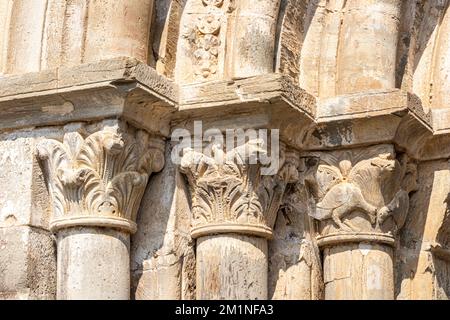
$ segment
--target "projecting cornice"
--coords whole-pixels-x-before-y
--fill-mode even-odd
[[[95,63],[85,64],[74,67],[66,67],[34,73],[30,73],[0,78],[0,130],[10,130],[24,127],[57,125],[75,121],[89,121],[107,118],[122,118],[139,127],[161,135],[168,135],[169,114],[174,111],[178,100],[178,93],[177,86],[164,77],[159,75],[150,67],[134,59],[128,58],[116,58]]]
[[[205,127],[232,127],[279,128],[282,140],[289,146],[306,151],[328,150],[385,143],[392,143],[415,159],[426,160],[450,157],[450,109],[424,110],[419,98],[413,94],[398,89],[373,91],[339,96],[327,99],[318,99],[294,83],[289,76],[273,73],[237,79],[208,81],[181,86],[159,74],[152,68],[134,59],[123,57],[76,66],[0,78],[0,130],[11,130],[25,127],[59,125],[76,121],[92,121],[108,118],[119,118],[149,132],[168,137],[170,133],[170,128],[178,125],[187,126],[186,119],[203,121]]]

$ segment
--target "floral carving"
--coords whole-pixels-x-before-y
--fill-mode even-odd
[[[194,68],[195,74],[200,77],[205,78],[217,73],[218,65],[219,48],[221,44],[219,36],[222,22],[221,21],[222,12],[220,9],[223,4],[223,0],[201,0],[207,11],[207,12],[198,17],[194,29],[187,32],[184,36],[191,44],[193,48]]]
[[[44,161],[47,167],[48,176],[47,180],[52,199],[54,219],[52,224],[54,228],[77,221],[89,222],[89,218],[94,218],[91,223],[95,223],[95,218],[103,218],[96,220],[101,224],[108,224],[107,219],[122,221],[121,225],[126,226],[128,221],[132,232],[138,208],[150,174],[161,170],[164,164],[163,142],[150,136],[145,132],[140,130],[135,132],[115,126],[111,126],[94,133],[85,138],[78,132],[66,133],[62,142],[52,139],[46,139],[40,142],[37,148],[39,158]]]
[[[264,176],[260,174],[260,164],[249,164],[243,161],[235,161],[239,155],[239,148],[249,148],[252,154],[263,151],[256,145],[250,142],[245,146],[238,147],[227,153],[223,152],[221,145],[212,147],[212,158],[191,149],[185,151],[181,164],[181,170],[187,177],[191,191],[192,201],[193,223],[192,236],[197,237],[205,234],[227,232],[254,234],[266,237],[271,237],[276,215],[287,184],[296,180],[298,175],[297,168],[297,160],[295,154],[290,152],[283,152],[282,160],[277,174],[272,176]],[[217,161],[218,157],[225,161]]]

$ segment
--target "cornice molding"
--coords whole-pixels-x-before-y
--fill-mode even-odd
[[[426,110],[416,95],[398,89],[371,91],[339,96],[328,99],[318,99],[299,87],[291,77],[277,73],[272,73],[240,79],[211,81],[181,86],[158,74],[154,69],[135,59],[124,57],[71,67],[66,67],[34,73],[0,77],[0,131],[39,126],[60,125],[76,121],[94,121],[107,118],[119,118],[152,133],[165,136],[170,136],[171,122],[189,118],[208,118],[220,120],[225,116],[230,118],[244,115],[258,115],[260,120],[266,117],[269,127],[282,129],[283,140],[291,147],[303,150],[326,150],[386,143],[393,143],[417,160],[430,160],[450,157],[450,148],[436,148],[435,145],[450,145],[450,113],[448,109],[438,109]]]

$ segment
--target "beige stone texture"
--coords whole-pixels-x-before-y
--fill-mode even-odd
[[[218,300],[222,299],[231,300],[263,300],[268,298],[268,288],[267,241],[262,238],[247,236],[228,234],[201,237],[197,242],[196,259],[196,298],[199,300]],[[232,287],[229,283],[233,283]]]
[[[0,299],[38,300],[47,299],[55,299],[56,295],[56,259],[55,255],[56,249],[54,245],[52,236],[48,231],[38,228],[25,226],[0,227]]]
[[[449,187],[447,182],[450,176],[448,162],[443,160],[423,163],[419,169],[421,183],[417,192],[411,200],[411,208],[409,216],[401,236],[401,244],[396,264],[398,279],[397,287],[398,299],[448,299],[450,290],[448,279],[448,251],[442,250],[446,248],[446,227],[446,216],[448,216],[448,197]]]
[[[269,243],[269,298],[279,300],[318,300],[323,298],[323,286],[321,260],[319,250],[315,241],[314,223],[312,218],[305,214],[303,214],[309,210],[307,202],[301,200],[305,198],[306,189],[298,184],[291,187],[287,192],[285,198],[284,203],[280,209],[274,228],[274,237]]]
[[[352,0],[345,2],[345,13],[343,13],[342,22],[337,49],[337,80],[337,94],[343,94],[378,89],[389,89],[395,87],[395,75],[396,51],[400,18],[401,0],[373,0],[363,1]],[[355,55],[354,48],[358,48]]]
[[[131,243],[132,295],[138,300],[185,299],[191,299],[195,297],[195,253],[194,243],[190,235],[190,211],[187,190],[182,177],[177,171],[174,164],[168,162],[161,173],[157,174],[150,182],[143,198],[137,222],[139,227],[136,233],[132,236]],[[168,158],[170,153],[166,152]],[[155,188],[159,191],[154,192]]]
[[[74,66],[82,63],[99,61],[105,59],[124,56],[132,57],[144,62],[149,61],[149,53],[151,36],[150,32],[153,14],[153,0],[112,1],[108,0],[89,1],[79,0],[32,0],[14,1],[4,0],[1,5],[0,24],[2,32],[2,39],[0,43],[0,48],[7,53],[5,58],[1,59],[5,74],[17,74],[27,72],[33,72],[63,66]]]
[[[95,299],[112,300],[128,300],[130,296],[130,286],[129,235],[123,232],[114,230],[105,231],[101,228],[81,227],[75,227],[58,232],[57,239],[58,264],[57,279],[57,300],[91,300]]]
[[[423,1],[407,0],[87,0],[0,0],[0,299],[277,299],[450,299],[450,217],[448,205],[450,186],[450,0]],[[201,122],[201,133],[240,133],[231,147],[212,134],[194,147],[182,143],[197,136],[195,122]],[[267,176],[262,157],[275,156],[279,141],[278,162]],[[257,139],[256,130],[267,130],[268,139]],[[182,131],[182,139],[173,138]]]
[[[325,300],[394,300],[393,256],[393,251],[391,247],[380,245],[367,243],[343,245],[324,249],[324,268]]]

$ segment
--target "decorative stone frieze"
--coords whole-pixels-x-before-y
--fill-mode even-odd
[[[131,233],[136,231],[135,221],[138,208],[150,174],[161,170],[164,164],[164,141],[158,137],[154,137],[142,130],[137,130],[118,123],[106,125],[100,130],[85,137],[78,132],[70,132],[65,134],[62,142],[54,139],[46,139],[40,142],[37,148],[39,158],[45,162],[47,169],[47,180],[52,201],[54,218],[51,223],[52,231],[71,226],[100,226],[121,229]]]
[[[421,1],[381,0],[96,0],[0,0],[0,298],[115,299],[168,299],[450,299],[450,0]],[[239,148],[211,143],[209,132],[245,131],[245,141],[235,137]],[[277,133],[269,139],[285,143],[278,158],[260,146],[252,131]],[[169,149],[163,155],[164,139],[177,140],[183,155],[174,160]],[[188,138],[199,137],[211,150],[187,143]],[[277,165],[250,161],[261,153]],[[159,170],[166,162],[165,170],[148,183],[152,173]],[[268,167],[274,169],[268,176],[263,173]]]
[[[195,238],[209,234],[220,233],[236,233],[261,236],[267,238],[272,238],[272,229],[275,222],[277,211],[281,202],[287,184],[295,181],[298,176],[297,168],[298,162],[298,155],[292,151],[282,149],[279,170],[275,175],[261,175],[261,164],[250,164],[239,156],[243,148],[248,148],[253,153],[264,151],[251,141],[246,144],[225,153],[221,147],[216,145],[212,149],[212,157],[192,150],[186,150],[181,162],[181,170],[187,177],[191,191],[193,216],[192,229],[192,236]]]

